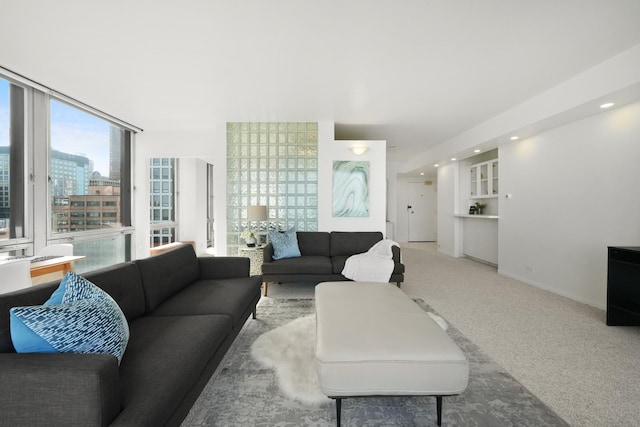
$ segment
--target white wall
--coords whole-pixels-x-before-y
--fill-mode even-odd
[[[178,178],[179,187],[178,200],[178,217],[179,225],[178,240],[183,241],[194,241],[197,253],[204,253],[206,250],[206,229],[207,225],[206,220],[207,201],[206,196],[207,192],[206,167],[207,163],[203,159],[179,157]]]
[[[503,274],[591,305],[604,308],[606,303],[607,245],[640,246],[640,103],[635,103],[560,127],[531,138],[502,146],[499,152],[501,196],[499,210],[499,272]],[[509,193],[513,195],[510,200],[503,196]]]
[[[438,167],[438,176],[437,181],[438,189],[437,193],[438,215],[437,234],[438,238],[437,245],[439,251],[451,256],[460,256],[462,251],[461,234],[461,219],[453,216],[458,210],[459,166],[458,162]]]
[[[386,169],[387,192],[386,199],[386,231],[385,238],[388,238],[398,242],[398,212],[397,205],[399,200],[397,195],[399,190],[399,185],[397,172],[398,164],[391,162],[387,162]]]
[[[318,231],[379,231],[386,234],[386,213],[387,209],[386,194],[386,141],[336,141],[323,139],[319,138],[318,171],[319,176],[318,197]],[[370,178],[369,183],[370,205],[370,217],[333,217],[332,210],[332,174],[333,162],[339,160],[362,161],[370,161]],[[357,145],[365,145],[370,148],[367,152],[359,156],[352,153],[348,148]]]

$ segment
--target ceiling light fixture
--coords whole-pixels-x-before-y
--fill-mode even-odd
[[[367,152],[369,148],[365,146],[353,146],[355,147],[350,147],[350,150],[356,155],[361,155]]]
[[[420,172],[420,175],[423,176],[426,174],[424,172]]]
[[[474,153],[478,153],[482,150],[479,149],[476,149],[475,148]]]
[[[439,167],[439,164],[434,164],[434,167]]]
[[[604,109],[609,108],[615,105],[615,104],[611,102],[606,102],[608,103],[605,103],[601,105],[600,106],[601,109]]]
[[[453,158],[452,156],[451,161],[456,161],[457,160],[454,156]]]
[[[510,139],[510,140],[514,141],[519,139],[519,137],[514,135],[515,136],[511,136]]]

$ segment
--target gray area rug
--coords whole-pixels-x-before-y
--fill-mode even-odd
[[[248,321],[183,423],[183,427],[196,426],[336,426],[335,403],[315,405],[304,404],[289,398],[280,390],[274,370],[263,367],[251,357],[251,344],[263,333],[303,316],[313,313],[313,299],[275,300],[263,297],[258,306],[258,319]],[[470,385],[460,396],[444,397],[442,426],[567,426],[567,424],[457,330],[454,325],[449,325],[448,332],[470,360]],[[342,406],[342,426],[436,426],[435,397],[372,397],[345,399]],[[425,303],[417,301],[426,311],[432,311]]]

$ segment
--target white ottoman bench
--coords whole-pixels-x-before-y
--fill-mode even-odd
[[[468,386],[469,366],[467,358],[442,328],[423,310],[401,290],[387,283],[351,282],[324,282],[316,286],[315,292],[316,328],[316,361],[318,377],[321,388],[327,396],[336,400],[337,425],[340,426],[342,398],[351,397],[374,396],[404,396],[427,395],[436,397],[437,409],[437,425],[441,426],[442,396],[460,394]]]

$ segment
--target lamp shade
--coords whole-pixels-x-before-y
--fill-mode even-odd
[[[268,219],[267,212],[267,207],[263,205],[257,205],[253,206],[249,206],[247,212],[247,216],[249,221],[263,221]]]

